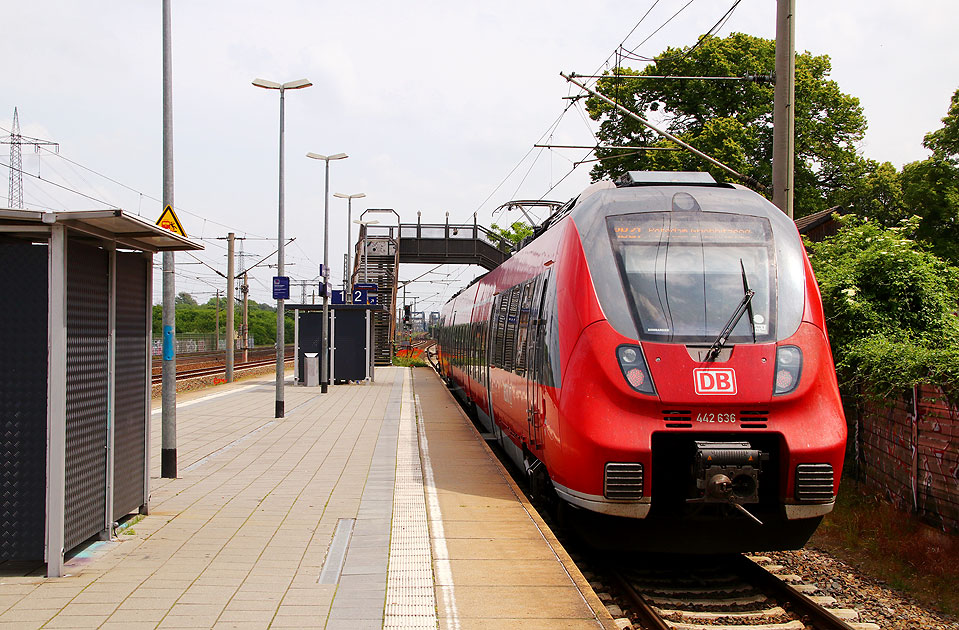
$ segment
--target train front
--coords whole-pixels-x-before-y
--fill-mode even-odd
[[[585,327],[572,349],[562,378],[562,465],[552,467],[557,492],[571,504],[605,515],[601,528],[592,521],[587,528],[615,546],[690,552],[719,552],[799,548],[834,504],[842,468],[846,430],[818,289],[794,223],[761,196],[742,188],[725,185],[644,185],[640,183],[597,191],[572,210],[596,297],[606,319]]]

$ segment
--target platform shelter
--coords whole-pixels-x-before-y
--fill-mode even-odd
[[[64,553],[92,538],[108,539],[114,522],[124,514],[149,510],[149,452],[153,254],[159,251],[200,250],[203,246],[120,210],[53,212],[0,209],[0,290],[6,308],[0,309],[0,506],[0,561],[46,561],[48,577],[62,575]]]

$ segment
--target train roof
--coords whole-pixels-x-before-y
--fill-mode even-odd
[[[520,244],[519,250],[525,246],[569,214],[576,207],[592,196],[603,191],[628,188],[688,187],[749,191],[746,196],[759,195],[746,187],[717,181],[707,172],[667,171],[629,171],[617,181],[605,180],[593,183],[547,218],[540,226],[534,227],[534,233]],[[626,196],[632,199],[649,196],[648,192]]]

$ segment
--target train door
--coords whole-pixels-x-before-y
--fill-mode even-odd
[[[551,275],[548,271],[535,279],[532,285],[528,332],[526,342],[526,356],[527,412],[529,428],[529,436],[532,448],[540,449],[544,446],[543,435],[546,406],[546,388],[545,333],[546,329],[543,305],[547,286]]]

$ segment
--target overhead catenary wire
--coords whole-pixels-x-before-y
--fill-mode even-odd
[[[162,200],[147,193],[141,191],[72,159],[59,152],[52,151],[48,148],[40,146],[40,149],[71,164],[89,172],[140,196],[162,204]],[[121,207],[96,198],[69,187],[21,170],[22,173],[58,187],[118,210]],[[206,222],[234,232],[245,232],[247,231],[215,221],[176,204],[174,210],[200,219]],[[254,235],[259,239],[268,240],[276,240],[258,235]],[[11,132],[0,125],[0,131]],[[0,164],[10,169],[9,164]],[[138,210],[136,214],[142,216]]]
[[[672,55],[660,57],[658,59],[635,54],[635,52],[646,40],[631,51],[624,52],[620,51],[621,57],[635,61],[656,62],[680,60],[687,57],[695,50],[705,43],[709,38],[717,33],[725,24],[742,1],[743,0],[734,0],[733,4],[723,15],[705,34],[701,35],[693,45],[679,53]]]
[[[668,132],[659,128],[648,120],[631,111],[592,89],[577,81],[575,73],[568,74],[560,73],[562,77],[578,86],[622,112],[648,127],[662,136],[712,164],[722,169],[742,181],[765,190],[765,186],[753,178],[738,172],[692,146]]]
[[[52,185],[100,204],[107,206],[112,209],[120,209],[119,207],[97,198],[79,191],[46,179],[41,176],[26,172],[21,170],[21,173],[28,176]],[[11,169],[11,165],[0,162],[0,166],[6,167],[7,169]]]

